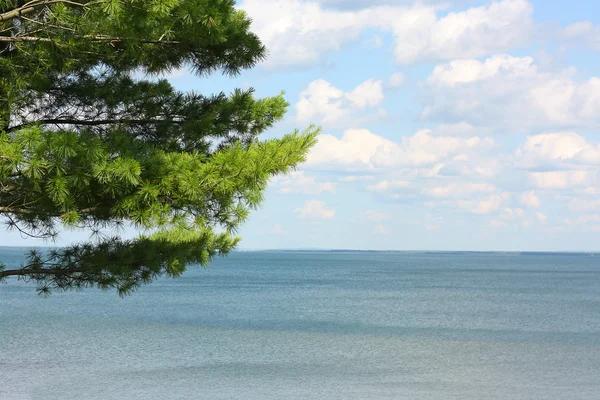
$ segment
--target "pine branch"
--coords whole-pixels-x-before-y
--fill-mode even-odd
[[[137,124],[141,125],[156,124],[166,122],[166,121],[173,124],[178,124],[189,123],[190,121],[167,120],[153,119],[142,119],[138,120],[134,119],[114,119],[92,120],[66,119],[41,119],[13,126],[7,129],[6,132],[11,132],[16,131],[30,125],[38,123],[40,124],[57,125],[68,125],[91,126],[96,126],[118,124],[136,125]]]
[[[86,7],[93,3],[78,3],[73,1],[67,0],[33,0],[20,7],[14,9],[10,11],[0,14],[0,22],[11,20],[31,13],[36,11],[40,7],[55,4],[61,3],[75,6],[80,7]]]
[[[85,287],[98,287],[105,290],[116,287],[120,295],[127,295],[143,284],[165,275],[172,277],[180,276],[185,270],[185,266],[193,263],[204,265],[217,255],[225,255],[237,245],[239,239],[223,234],[217,235],[209,229],[194,232],[184,229],[156,233],[150,237],[144,237],[131,241],[122,241],[116,237],[94,245],[90,244],[80,245],[51,251],[44,257],[34,251],[29,255],[27,265],[19,269],[3,270],[0,266],[0,281],[11,276],[38,283],[40,294],[48,294],[53,290],[70,290]]]
[[[46,209],[26,208],[15,207],[7,206],[9,207],[0,206],[0,213],[6,214],[8,213],[16,215],[38,215],[42,214],[51,217],[59,217],[64,213],[60,212],[50,212]],[[78,214],[83,216],[92,214],[97,213],[101,211],[108,211],[110,208],[94,207],[85,208],[77,210]]]
[[[154,76],[185,66],[201,77],[218,70],[231,77],[265,59],[267,51],[251,29],[251,19],[235,8],[234,0],[100,0],[25,0],[3,2],[0,14],[0,217],[22,235],[52,238],[61,227],[82,227],[93,232],[124,222],[155,233],[129,242],[116,238],[28,256],[25,267],[7,270],[0,264],[0,278],[13,277],[37,284],[41,293],[87,287],[116,288],[122,296],[160,276],[179,276],[188,265],[204,264],[234,248],[238,239],[232,236],[253,209],[259,206],[270,178],[298,166],[314,143],[317,131],[311,128],[275,139],[259,140],[259,135],[282,119],[289,105],[281,95],[256,100],[253,90],[236,90],[228,96],[223,93],[208,96],[176,90],[166,79],[136,78],[136,70]]]
[[[139,40],[131,38],[122,38],[114,37],[116,38],[97,36],[92,36],[84,35],[79,38],[94,43],[109,43],[114,44],[128,41],[143,44],[180,44],[180,41],[160,40]],[[0,43],[37,42],[53,42],[52,38],[33,36],[0,36]],[[30,34],[36,32],[27,32]],[[63,30],[67,28],[59,28]]]
[[[63,276],[71,274],[80,273],[84,272],[84,268],[74,268],[70,269],[58,268],[34,268],[24,267],[20,269],[6,270],[0,271],[0,279],[11,276],[21,276],[42,275],[47,277],[52,276]]]

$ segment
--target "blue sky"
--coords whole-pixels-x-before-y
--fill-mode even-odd
[[[241,230],[241,249],[316,248],[420,250],[600,250],[600,147],[597,131],[600,125],[600,3],[592,0],[502,0],[492,1],[470,0],[382,0],[360,1],[336,0],[240,0],[237,5],[254,19],[254,30],[271,51],[267,61],[234,79],[217,76],[198,78],[182,70],[168,77],[177,88],[207,92],[230,91],[237,87],[254,87],[258,96],[271,96],[284,90],[291,106],[285,120],[263,136],[272,138],[313,123],[323,127],[323,133],[305,165],[288,176],[272,180],[264,204]],[[2,234],[6,245],[34,245],[11,234]],[[74,240],[78,234],[65,232],[58,244]]]

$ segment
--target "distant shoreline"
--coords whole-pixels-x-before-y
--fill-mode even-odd
[[[334,253],[345,254],[357,253],[376,254],[376,253],[428,255],[483,255],[526,256],[600,256],[600,251],[572,251],[568,250],[564,251],[492,251],[458,250],[454,251],[450,250],[366,250],[344,249],[301,249],[241,249],[235,250],[231,253],[308,253]],[[14,250],[19,249],[27,250],[36,249],[40,250],[53,249],[58,249],[66,246],[0,246],[0,249],[10,249]]]
[[[553,252],[549,251],[459,251],[425,250],[363,250],[341,249],[243,249],[234,251],[240,253],[260,252],[267,253],[387,253],[410,254],[452,255],[508,255],[531,256],[543,255],[550,256],[600,256],[600,251],[557,251]]]

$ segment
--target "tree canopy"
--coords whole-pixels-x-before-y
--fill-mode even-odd
[[[261,201],[269,179],[299,165],[315,141],[318,130],[312,127],[275,139],[259,140],[259,135],[284,117],[288,105],[282,94],[257,100],[252,89],[213,94],[177,91],[166,79],[153,78],[184,67],[203,78],[216,71],[233,76],[265,59],[266,49],[252,31],[249,16],[234,8],[234,0],[101,0],[82,2],[75,0],[0,0],[0,211],[9,228],[24,236],[53,240],[63,227],[85,228],[93,232],[130,223],[146,233],[133,240],[111,237],[44,252],[31,252],[22,268],[10,269],[0,265],[0,280],[13,275],[37,283],[40,293],[88,287],[116,288],[122,296],[162,275],[179,276],[189,264],[206,264],[212,257],[230,252],[239,241],[235,231]]]

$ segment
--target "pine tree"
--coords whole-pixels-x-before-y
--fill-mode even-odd
[[[234,234],[251,210],[259,206],[269,178],[298,166],[316,140],[317,130],[313,128],[268,140],[258,140],[259,135],[283,117],[288,105],[282,95],[258,100],[251,89],[213,95],[177,91],[164,79],[138,78],[161,75],[185,66],[202,78],[216,71],[232,76],[264,59],[267,50],[250,30],[251,21],[245,13],[235,9],[232,0],[0,0],[0,212],[10,228],[25,236],[54,239],[62,227],[86,228],[93,232],[130,223],[147,233],[132,241],[114,237],[45,252],[31,252],[22,268],[10,270],[0,266],[0,280],[13,275],[37,283],[40,293],[89,287],[116,288],[121,296],[160,276],[178,277],[190,263],[205,265],[215,256],[228,254],[240,240]]]

